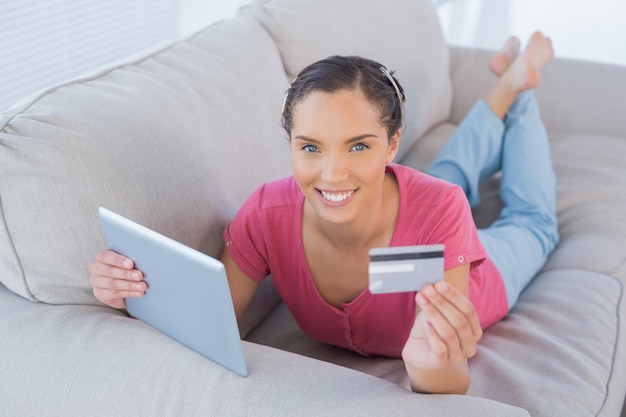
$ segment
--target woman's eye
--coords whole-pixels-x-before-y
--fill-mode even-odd
[[[368,146],[362,143],[358,143],[354,145],[351,150],[356,151],[363,151],[369,148],[368,147]]]
[[[316,146],[312,145],[308,144],[310,145],[304,145],[306,146],[302,147],[302,150],[308,153],[315,153],[319,151],[319,150]]]

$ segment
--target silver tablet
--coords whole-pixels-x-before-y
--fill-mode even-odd
[[[148,287],[144,296],[140,298],[126,299],[127,308],[129,313],[197,352],[241,376],[247,376],[247,369],[225,269],[221,262],[106,209],[100,206],[99,213],[101,223],[109,249],[132,259],[138,269],[142,271]]]

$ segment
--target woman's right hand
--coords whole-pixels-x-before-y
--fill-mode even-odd
[[[109,250],[105,250],[97,254],[96,259],[88,267],[90,274],[89,280],[96,298],[103,303],[118,309],[126,308],[124,298],[138,298],[144,295],[147,285],[143,280],[143,273],[135,268],[133,261],[115,252]]]

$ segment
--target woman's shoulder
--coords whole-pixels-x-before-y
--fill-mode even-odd
[[[440,195],[459,192],[460,188],[458,186],[407,166],[396,164],[390,164],[387,170],[394,174],[399,185],[400,192],[410,195],[419,194]]]
[[[260,184],[249,197],[247,202],[253,204],[257,210],[264,210],[276,208],[293,206],[301,203],[303,196],[294,177],[290,176]]]
[[[230,223],[231,228],[242,228],[248,230],[262,229],[271,230],[281,225],[294,223],[294,216],[298,216],[303,204],[300,200],[302,195],[297,184],[293,178],[287,177],[261,184],[252,192],[239,209]]]

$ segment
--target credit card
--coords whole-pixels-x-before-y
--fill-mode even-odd
[[[369,291],[373,294],[400,292],[418,291],[426,284],[442,280],[444,275],[444,244],[426,245],[379,248],[372,248],[369,253]]]

